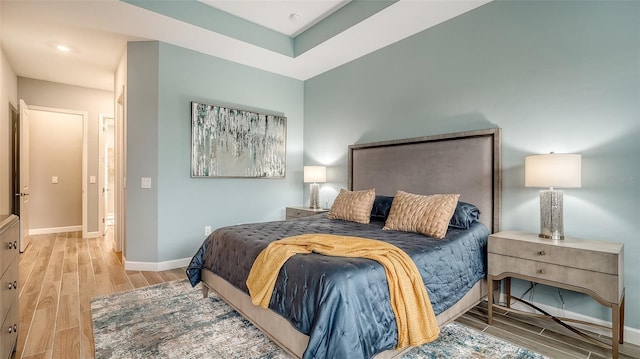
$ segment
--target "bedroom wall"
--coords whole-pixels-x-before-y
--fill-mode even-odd
[[[332,201],[339,188],[347,186],[347,146],[351,144],[495,127],[503,128],[503,229],[525,230],[537,233],[539,229],[538,189],[524,187],[524,159],[526,155],[553,152],[582,153],[582,188],[565,190],[565,235],[625,243],[626,323],[627,327],[640,328],[640,307],[628,304],[640,302],[640,274],[637,270],[637,260],[640,256],[640,140],[640,2],[557,2],[503,1],[491,3],[305,82],[304,163],[329,165],[328,182],[321,187],[321,202]],[[564,291],[565,310],[610,321],[610,311],[585,296]],[[562,302],[556,290],[539,286],[535,292],[534,301],[561,308]],[[529,284],[520,282],[513,294],[521,294]]]
[[[204,226],[218,227],[242,223],[284,219],[285,206],[302,204],[302,187],[303,82],[163,43],[136,43],[128,45],[128,123],[127,260],[143,262],[167,262],[189,258],[195,253],[205,238]],[[197,101],[283,115],[287,117],[287,158],[286,179],[242,179],[190,178],[191,130],[190,101]],[[140,189],[141,176],[152,177],[153,189]],[[144,218],[130,217],[134,210],[145,211]],[[132,74],[144,70],[148,76],[134,79]],[[144,46],[146,55],[136,61],[136,54]],[[156,80],[152,73],[158,64]],[[135,111],[145,112],[144,116],[135,115]],[[155,137],[151,141],[142,136]]]

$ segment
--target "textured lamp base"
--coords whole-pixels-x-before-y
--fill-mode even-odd
[[[311,184],[310,185],[310,208],[313,209],[319,209],[320,207],[319,194],[319,184],[317,183],[313,183]]]
[[[564,239],[563,222],[563,193],[562,191],[550,189],[551,190],[545,190],[540,192],[540,233],[538,237],[556,240],[560,239]]]

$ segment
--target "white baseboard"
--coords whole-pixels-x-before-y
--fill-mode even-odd
[[[77,225],[77,226],[55,227],[49,228],[45,228],[29,229],[29,235],[33,235],[50,234],[70,232],[82,231],[82,225]]]
[[[102,237],[100,231],[97,231],[93,232],[88,232],[82,236],[84,237],[82,238],[95,238]]]
[[[532,301],[532,303],[553,316],[562,317],[594,323],[600,325],[611,327],[611,322],[569,311],[568,310]],[[640,345],[640,329],[625,326],[624,331],[624,342],[633,344]],[[612,332],[608,330],[586,325],[582,325],[578,323],[568,323],[575,327],[610,337]],[[520,302],[515,302],[511,304],[511,308],[527,312],[533,312],[534,309]],[[506,295],[502,292],[500,295],[500,303],[506,303]]]
[[[150,271],[155,271],[153,272],[168,270],[177,268],[186,267],[190,262],[192,258],[191,257],[168,261],[160,262],[141,262],[129,261],[123,256],[125,270]]]

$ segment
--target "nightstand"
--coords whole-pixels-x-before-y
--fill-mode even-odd
[[[625,295],[623,269],[624,245],[620,243],[586,240],[567,237],[563,240],[552,240],[539,238],[537,234],[511,231],[494,233],[488,239],[488,325],[492,324],[493,306],[500,307],[494,303],[494,281],[505,279],[506,306],[510,308],[511,298],[510,278],[515,278],[587,294],[604,306],[612,309],[612,350],[613,358],[618,358],[618,344],[623,342]],[[569,323],[572,319],[552,317]],[[602,346],[607,344],[592,339]]]
[[[286,207],[286,220],[297,218],[301,218],[310,216],[322,213],[325,213],[329,211],[328,209],[313,209],[306,207]]]

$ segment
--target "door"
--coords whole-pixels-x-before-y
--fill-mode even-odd
[[[20,198],[19,208],[20,206],[20,252],[24,251],[29,243],[29,195],[30,191],[29,184],[29,130],[30,116],[27,104],[22,100],[20,100],[19,137],[19,154],[20,172],[19,176],[20,190],[16,195]]]

